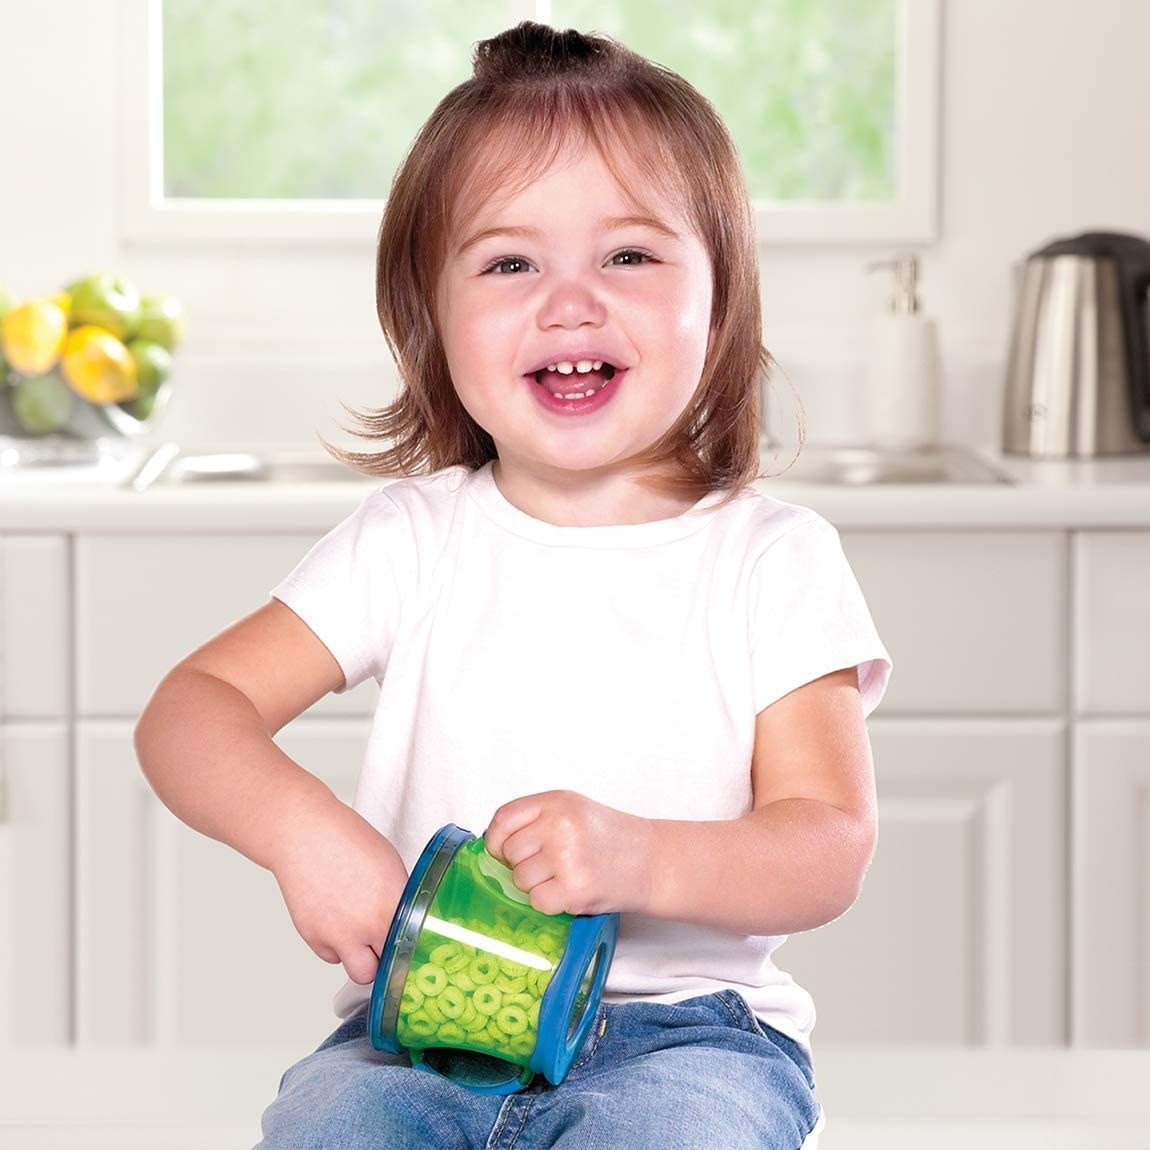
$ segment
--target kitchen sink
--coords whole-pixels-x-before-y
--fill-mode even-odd
[[[1016,481],[964,448],[950,446],[928,451],[887,451],[865,447],[805,445],[796,461],[790,463],[791,451],[764,444],[761,453],[761,466],[774,482],[850,486],[925,484],[1010,484]],[[271,449],[248,452],[183,452],[176,443],[160,445],[123,483],[140,492],[151,488],[216,483],[273,484],[376,482],[380,480],[348,468],[333,458],[310,451]]]
[[[840,446],[814,446],[806,444],[792,464],[793,450],[762,445],[760,467],[777,483],[787,482],[844,486],[864,486],[889,484],[1013,484],[1016,480],[966,449],[954,446],[944,446],[924,451],[895,451],[864,447]]]
[[[124,482],[138,492],[156,487],[219,483],[288,484],[342,482],[379,482],[375,478],[353,470],[332,457],[314,452],[271,449],[255,452],[182,452],[177,444],[168,443],[157,448]]]

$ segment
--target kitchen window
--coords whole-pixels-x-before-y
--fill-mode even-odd
[[[731,130],[743,159],[763,244],[806,242],[906,243],[934,240],[936,232],[938,76],[940,0],[482,0],[318,0],[291,6],[260,0],[124,0],[123,227],[129,241],[373,241],[390,178],[422,121],[446,91],[469,76],[471,45],[524,18],[607,33],[682,74],[713,102]]]

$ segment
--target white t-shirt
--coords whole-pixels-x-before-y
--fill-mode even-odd
[[[500,804],[549,789],[571,789],[620,810],[653,819],[734,820],[752,810],[751,766],[756,714],[792,690],[836,669],[857,666],[863,710],[868,716],[883,696],[892,666],[832,525],[813,511],[746,488],[723,509],[715,491],[675,518],[632,525],[573,527],[549,524],[518,509],[499,492],[489,463],[473,473],[462,465],[386,483],[314,546],[272,594],[298,613],[338,660],[350,689],[371,676],[381,689],[354,801],[355,809],[393,843],[410,870],[434,832],[451,822],[480,836]],[[729,987],[739,990],[758,1017],[807,1047],[816,1012],[809,995],[771,961],[783,937],[752,936],[635,914],[622,914],[616,954],[603,993],[607,1003],[637,999],[671,1002]],[[370,997],[370,987],[348,982],[335,997],[335,1013],[345,1018]]]

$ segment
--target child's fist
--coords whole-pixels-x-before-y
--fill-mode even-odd
[[[653,830],[650,821],[610,808],[573,791],[561,790],[530,795],[506,803],[496,811],[484,835],[485,849],[512,869],[515,886],[529,894],[532,907],[544,913],[594,914],[621,911],[642,911],[648,900],[651,880],[651,842]]]
[[[391,843],[356,812],[338,800],[316,813],[303,831],[293,830],[290,841],[271,868],[279,885],[292,920],[299,934],[318,956],[331,963],[342,963],[349,978],[360,985],[373,982],[381,951],[408,876],[401,858]]]

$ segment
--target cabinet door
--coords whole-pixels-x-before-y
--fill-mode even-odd
[[[818,1011],[815,1042],[937,1044],[1059,1043],[1065,1041],[1065,729],[1060,720],[945,721],[872,719],[870,725],[879,799],[880,831],[876,853],[858,900],[843,917],[818,929],[792,936],[776,954],[778,964],[812,993]]]
[[[316,540],[305,535],[91,536],[76,539],[77,712],[87,717],[131,717],[139,714],[162,676],[177,662],[233,622],[268,602],[270,589],[288,574]],[[316,715],[371,715],[378,690],[371,679],[352,692],[324,697],[309,713]]]
[[[1073,1021],[1072,1038],[1075,1046],[1150,1047],[1150,718],[1132,720],[1092,720],[1078,723],[1075,733],[1072,918]]]
[[[293,1042],[315,1045],[339,1023],[331,1009],[331,998],[344,982],[343,969],[319,959],[296,933],[272,875],[232,849],[185,826],[158,800],[136,764],[130,722],[89,720],[79,723],[77,771],[77,962],[78,1038],[80,1042],[164,1045]],[[278,745],[301,765],[323,779],[344,802],[352,802],[369,721],[298,718],[275,737]]]
[[[1137,713],[1150,714],[1150,564],[1150,531],[1104,532],[1078,532],[1075,537],[1076,592],[1075,597],[1076,707],[1079,713],[1114,715]]]
[[[928,531],[872,532],[842,531],[843,548],[860,583],[879,632],[894,661],[894,671],[880,710],[884,718],[899,714],[1061,714],[1067,697],[1067,537],[1057,532]]]
[[[0,723],[0,1045],[34,1043],[65,1044],[70,1041],[72,1024],[70,948],[72,944],[70,925],[71,904],[67,727],[62,721]]]

